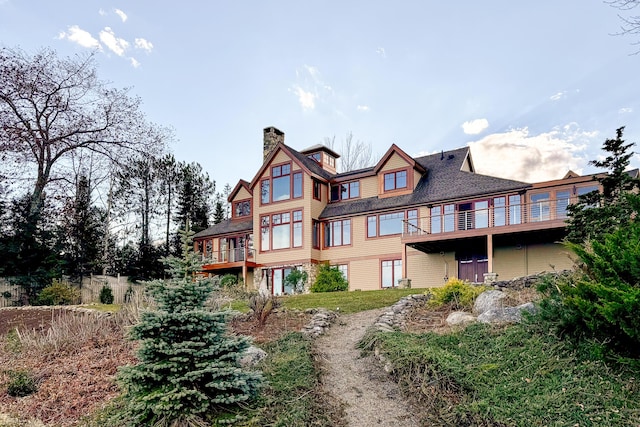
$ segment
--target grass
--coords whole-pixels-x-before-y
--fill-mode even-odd
[[[500,328],[476,324],[463,330],[445,335],[430,334],[414,335],[398,333],[380,334],[368,339],[381,348],[384,355],[395,367],[394,374],[402,385],[417,397],[427,421],[435,425],[524,426],[623,426],[640,425],[640,387],[637,370],[608,366],[602,362],[580,359],[567,344],[550,334],[534,332],[525,325],[516,325]]]
[[[328,395],[323,391],[319,381],[319,374],[312,348],[312,341],[299,333],[290,333],[278,340],[265,345],[264,350],[269,354],[261,366],[264,376],[267,381],[267,386],[263,391],[254,409],[246,426],[276,426],[291,427],[316,426],[343,426],[342,408],[338,406],[334,397]]]

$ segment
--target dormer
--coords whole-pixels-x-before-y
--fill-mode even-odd
[[[231,218],[234,220],[241,220],[250,219],[252,214],[252,191],[250,185],[250,183],[241,179],[232,191],[227,199],[231,206]]]
[[[394,144],[389,149],[373,169],[378,178],[378,197],[382,198],[412,193],[421,177],[426,171],[423,166],[418,163],[410,156]]]
[[[315,161],[326,171],[332,174],[336,174],[336,160],[341,156],[324,145],[318,144],[301,151],[299,152],[306,156]]]

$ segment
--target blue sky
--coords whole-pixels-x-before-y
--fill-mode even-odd
[[[569,168],[581,173],[594,172],[586,163],[599,155],[603,140],[614,137],[616,128],[626,125],[625,140],[640,143],[640,59],[633,38],[612,35],[620,30],[619,11],[598,0],[545,0],[522,2],[501,0],[444,2],[428,1],[220,1],[200,2],[68,0],[0,0],[0,44],[33,52],[46,45],[66,56],[98,49],[99,76],[117,87],[131,87],[131,93],[142,97],[144,110],[151,121],[174,128],[176,139],[171,148],[179,160],[199,161],[221,188],[227,181],[233,187],[240,178],[250,180],[262,163],[262,128],[273,125],[285,132],[285,143],[299,150],[335,136],[338,144],[349,131],[381,156],[393,142],[412,156],[471,145],[477,171],[531,182],[562,177]],[[631,165],[638,168],[640,157],[635,156]]]

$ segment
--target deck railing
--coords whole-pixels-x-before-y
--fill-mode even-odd
[[[213,264],[228,263],[241,262],[254,259],[255,249],[245,248],[235,248],[205,254],[201,254],[201,261],[205,264]]]
[[[502,206],[489,206],[468,210],[461,210],[457,208],[452,211],[424,217],[410,218],[403,221],[403,237],[417,236],[428,234],[441,234],[478,229],[517,226],[522,224],[537,223],[556,220],[567,220],[567,207],[570,199],[548,199],[548,200]],[[440,212],[444,211],[441,206]]]

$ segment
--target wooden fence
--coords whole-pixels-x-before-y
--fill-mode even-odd
[[[119,304],[124,303],[128,293],[132,298],[143,292],[143,286],[129,283],[126,276],[120,276],[116,277],[95,275],[84,279],[80,289],[81,293],[81,304],[100,303],[99,297],[101,290],[104,286],[108,286],[112,291],[114,298],[114,303]],[[0,308],[13,306],[23,298],[24,292],[20,286],[11,284],[10,280],[5,278],[0,278]]]

